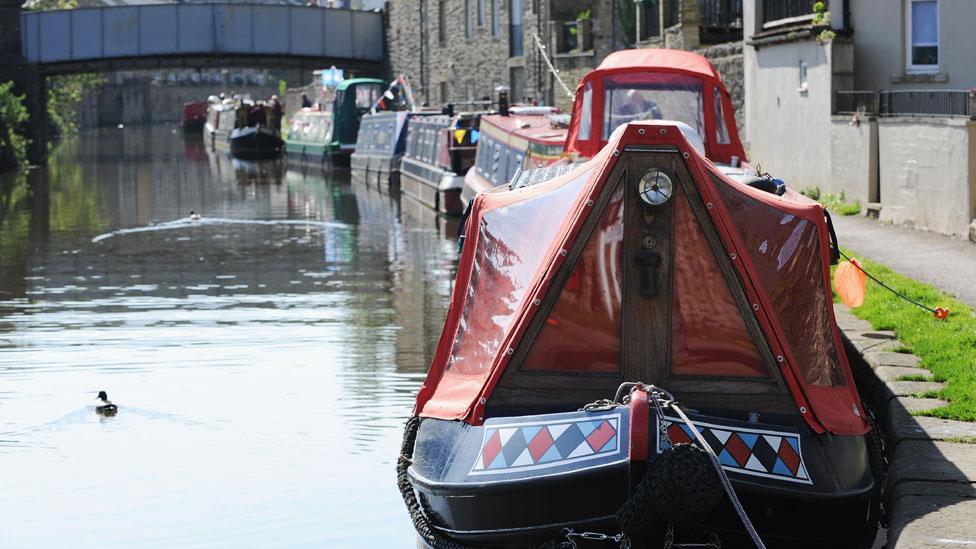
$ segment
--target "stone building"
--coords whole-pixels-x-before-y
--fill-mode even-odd
[[[751,159],[796,188],[817,187],[824,193],[843,194],[846,202],[860,202],[862,211],[886,221],[976,240],[976,91],[976,66],[972,62],[972,30],[976,23],[976,2],[956,0],[832,0],[826,3],[828,14],[814,14],[814,0],[780,4],[756,0],[744,0],[746,116],[745,142]]]
[[[449,103],[464,106],[495,97],[495,87],[508,86],[515,100],[555,105],[567,112],[571,106],[571,95],[581,77],[600,63],[611,51],[633,47],[663,47],[694,50],[710,43],[741,41],[741,5],[731,0],[583,0],[570,2],[551,0],[390,0],[387,4],[388,15],[387,40],[391,72],[408,75],[420,99],[433,106]],[[726,79],[738,112],[742,102],[741,43],[703,50]]]

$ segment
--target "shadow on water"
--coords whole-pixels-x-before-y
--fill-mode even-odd
[[[109,545],[170,546],[201,541],[254,545],[349,545],[368,533],[409,544],[412,530],[393,482],[392,468],[404,422],[431,359],[447,307],[456,261],[456,226],[378,191],[349,183],[348,173],[294,168],[281,161],[240,163],[169,126],[94,131],[55,150],[48,168],[0,178],[0,432],[0,468],[18,473],[0,498],[0,541],[14,545]],[[117,417],[99,419],[89,408],[96,391],[104,388],[121,406]],[[197,222],[187,218],[191,210],[204,216]],[[107,490],[113,498],[97,500]]]

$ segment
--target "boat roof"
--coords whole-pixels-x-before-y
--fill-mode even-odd
[[[339,83],[337,87],[337,91],[344,91],[351,86],[361,84],[382,84],[386,83],[382,80],[374,78],[353,78],[349,79],[346,79]]]
[[[499,114],[481,116],[482,132],[490,134],[491,130],[485,129],[485,125],[491,126],[507,133],[521,137],[531,142],[546,145],[561,146],[565,143],[567,132],[566,128],[555,128],[547,115],[531,114],[525,115],[511,114],[507,116]]]
[[[616,51],[608,55],[595,70],[599,72],[645,70],[673,71],[694,74],[711,79],[718,79],[719,75],[709,61],[703,56],[697,53],[681,50],[665,49],[642,48],[636,49]]]

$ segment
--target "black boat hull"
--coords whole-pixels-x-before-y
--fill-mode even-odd
[[[617,408],[588,418],[586,412],[495,418],[479,428],[455,421],[424,419],[419,427],[409,476],[427,518],[444,536],[467,543],[510,546],[531,545],[562,538],[562,529],[618,533],[614,516],[638,484],[646,468],[653,466],[660,440],[652,441],[651,460],[631,460],[629,423],[625,408]],[[871,516],[877,490],[865,437],[818,436],[790,417],[774,418],[778,423],[750,423],[716,415],[692,415],[693,420],[719,458],[747,512],[768,547],[860,547],[875,529]],[[751,546],[727,497],[708,516],[696,521],[693,530],[715,532],[726,547]],[[595,421],[609,423],[613,437],[604,448],[590,443]],[[664,423],[677,444],[689,440],[687,428],[667,416]],[[552,433],[538,442],[540,424]],[[502,433],[494,446],[490,438]],[[651,426],[658,425],[652,413]]]
[[[229,137],[230,151],[233,156],[244,159],[273,158],[280,156],[283,142],[275,132],[262,127],[247,127],[233,130]]]

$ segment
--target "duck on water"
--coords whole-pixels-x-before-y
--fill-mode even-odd
[[[118,410],[118,406],[110,401],[107,396],[107,393],[103,390],[98,393],[96,400],[99,401],[96,405],[95,410],[98,414],[107,416],[116,414]]]

